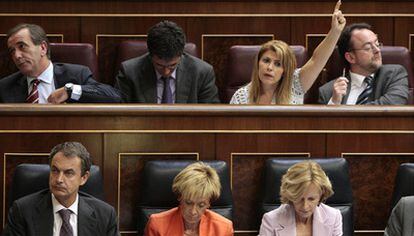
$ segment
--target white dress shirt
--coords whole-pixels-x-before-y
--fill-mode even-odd
[[[346,102],[347,105],[355,105],[360,94],[364,91],[368,84],[364,83],[365,76],[351,72],[350,70],[349,73],[351,80],[351,85],[350,92],[348,96],[348,98]],[[330,105],[334,104],[332,101],[332,96],[328,103]],[[371,74],[372,78],[374,78],[374,75],[376,74]]]
[[[53,194],[52,195],[52,201],[54,217],[53,232],[53,236],[59,236],[60,231],[63,221],[59,213],[60,209],[67,209],[71,210],[72,214],[70,216],[70,225],[72,226],[73,232],[73,236],[77,236],[78,234],[77,225],[78,213],[78,209],[79,195],[77,194],[75,202],[68,208],[65,207],[59,203]]]
[[[47,99],[52,92],[55,91],[54,78],[53,67],[53,63],[50,62],[48,67],[37,77],[40,81],[38,85],[39,104],[44,104],[48,103]],[[37,78],[32,77],[27,77],[28,87],[28,93],[29,95],[31,91],[34,84],[31,82]]]
[[[54,82],[54,76],[53,63],[49,62],[49,66],[36,78],[40,80],[40,82],[38,86],[39,104],[47,104],[48,102],[47,100],[51,93],[55,91],[56,90]],[[71,99],[75,100],[79,100],[81,96],[82,92],[81,86],[79,85],[74,85],[73,88],[72,92]],[[28,87],[28,95],[31,92],[33,85],[32,81],[36,79],[35,77],[29,77],[28,75],[27,79]]]

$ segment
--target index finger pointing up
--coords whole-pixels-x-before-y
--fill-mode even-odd
[[[339,10],[341,5],[341,0],[337,0],[339,1],[337,2],[335,7],[335,11]]]

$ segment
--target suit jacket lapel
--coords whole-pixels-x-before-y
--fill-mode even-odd
[[[63,87],[67,82],[67,77],[66,79],[63,75],[64,72],[63,69],[60,65],[56,64],[53,64],[54,76],[54,81],[55,89],[57,89]]]
[[[187,65],[186,67],[187,61],[187,55],[183,53],[181,61],[177,68],[176,77],[176,93],[175,91],[176,97],[176,103],[187,103],[188,97],[190,93],[191,86],[193,78],[188,78],[189,73],[187,73]]]
[[[292,205],[287,205],[287,212],[286,216],[280,217],[279,221],[279,225],[275,227],[275,232],[277,236],[289,236],[296,235],[296,229],[295,214],[294,209]]]
[[[383,85],[385,81],[382,79],[384,76],[382,72],[382,67],[380,67],[374,75],[373,86],[373,94],[371,94],[368,100],[369,101],[373,101],[377,99],[383,94],[381,90],[383,89],[384,85]]]
[[[137,70],[141,70],[142,73],[142,78],[139,81],[140,87],[146,103],[157,103],[157,80],[154,66],[153,65],[149,55],[147,55],[145,62],[142,68],[137,68]],[[141,73],[137,73],[137,74],[141,74]],[[141,90],[136,90],[139,91]]]
[[[94,209],[85,201],[83,197],[79,195],[78,214],[78,234],[79,236],[88,235],[96,235],[97,232],[99,228],[98,222],[95,215]]]
[[[36,206],[35,213],[33,217],[32,221],[34,225],[36,233],[36,235],[40,235],[51,236],[53,235],[53,226],[54,222],[53,209],[51,197],[51,193],[48,191],[46,191],[43,197],[39,202],[40,203]]]
[[[16,102],[25,102],[28,95],[28,90],[27,77],[23,75],[22,74],[20,78],[18,78],[18,86],[15,87],[13,93],[14,91],[13,96],[15,96]]]
[[[313,216],[313,235],[331,235],[331,225],[328,225],[326,221],[328,220],[326,215],[321,209],[319,205],[317,208],[316,206]]]
[[[347,91],[345,95],[342,100],[341,104],[344,104],[342,105],[346,104],[350,93],[351,87],[351,78],[349,73],[347,73],[346,78],[347,78],[349,82],[348,81]]]

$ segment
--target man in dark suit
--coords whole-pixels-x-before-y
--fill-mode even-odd
[[[386,228],[383,236],[410,236],[414,235],[414,196],[405,196],[407,197],[402,197],[392,211]]]
[[[7,37],[8,50],[12,59],[16,65],[19,71],[0,80],[0,103],[20,103],[24,102],[35,103],[51,103],[58,104],[66,102],[121,102],[119,92],[110,86],[99,83],[93,79],[93,76],[89,68],[79,65],[58,63],[53,65],[50,60],[50,49],[48,40],[44,31],[40,26],[32,24],[19,24],[10,30]]]
[[[88,179],[90,173],[91,161],[89,154],[86,149],[82,144],[75,142],[67,142],[55,146],[50,153],[49,160],[51,170],[49,178],[49,189],[25,196],[15,201],[9,213],[8,222],[4,230],[4,235],[21,235],[32,236],[39,235],[46,236],[65,235],[69,236],[76,235],[80,236],[99,235],[119,235],[116,219],[116,215],[113,207],[102,201],[85,194],[78,193],[79,187],[85,184]]]
[[[128,60],[122,63],[121,68],[116,78],[116,87],[121,90],[123,102],[142,103],[219,103],[218,92],[215,82],[215,78],[214,71],[211,65],[193,56],[184,53],[185,40],[185,36],[181,28],[173,22],[169,21],[162,21],[151,28],[148,33],[147,40],[148,53],[142,56]]]
[[[408,77],[406,69],[400,65],[382,65],[381,48],[382,44],[379,43],[377,35],[372,31],[370,25],[363,23],[348,25],[343,31],[338,43],[339,54],[344,61],[348,72],[341,77],[331,81],[319,88],[319,103],[326,104],[344,104],[393,105],[400,105],[407,104],[409,92],[408,87]]]

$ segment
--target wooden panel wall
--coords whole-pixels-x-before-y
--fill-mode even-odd
[[[391,199],[396,171],[401,162],[414,162],[414,107],[387,107],[265,106],[225,106],[203,105],[191,106],[179,105],[171,106],[155,105],[149,106],[117,105],[113,106],[99,105],[36,106],[11,104],[0,106],[0,157],[0,173],[3,193],[0,197],[3,203],[0,219],[4,223],[8,207],[8,196],[13,172],[16,165],[23,162],[46,163],[46,155],[56,143],[73,140],[82,142],[91,153],[94,163],[100,166],[103,172],[107,201],[117,209],[120,228],[124,235],[136,234],[136,208],[140,193],[140,172],[146,160],[153,159],[176,159],[225,160],[230,167],[230,176],[234,202],[234,224],[237,235],[255,235],[262,219],[258,211],[264,162],[267,158],[290,157],[305,157],[316,158],[343,157],[348,160],[354,199],[354,213],[356,235],[381,235],[389,215]],[[375,229],[380,233],[371,233]]]
[[[217,77],[217,84],[220,90],[223,81],[226,77],[227,51],[230,46],[236,44],[260,44],[271,38],[283,40],[290,44],[307,46],[310,56],[315,47],[320,41],[322,37],[314,35],[326,34],[330,26],[330,16],[334,5],[334,1],[252,1],[248,0],[232,1],[177,1],[173,2],[155,1],[62,1],[58,2],[38,0],[0,1],[0,77],[10,74],[15,69],[8,60],[7,52],[4,38],[8,29],[21,22],[28,22],[42,25],[48,34],[58,34],[63,36],[64,42],[83,42],[95,45],[99,61],[99,80],[112,85],[117,72],[118,66],[116,62],[118,45],[122,40],[131,39],[144,39],[149,27],[162,20],[166,19],[175,21],[185,30],[188,41],[196,44],[202,58],[214,66]],[[379,35],[381,41],[386,45],[405,46],[411,50],[414,32],[411,26],[414,24],[414,1],[357,1],[351,0],[343,3],[342,10],[346,14],[348,23],[364,21],[370,23]],[[330,78],[320,78],[309,92],[307,102],[315,103],[317,94],[316,88]]]

